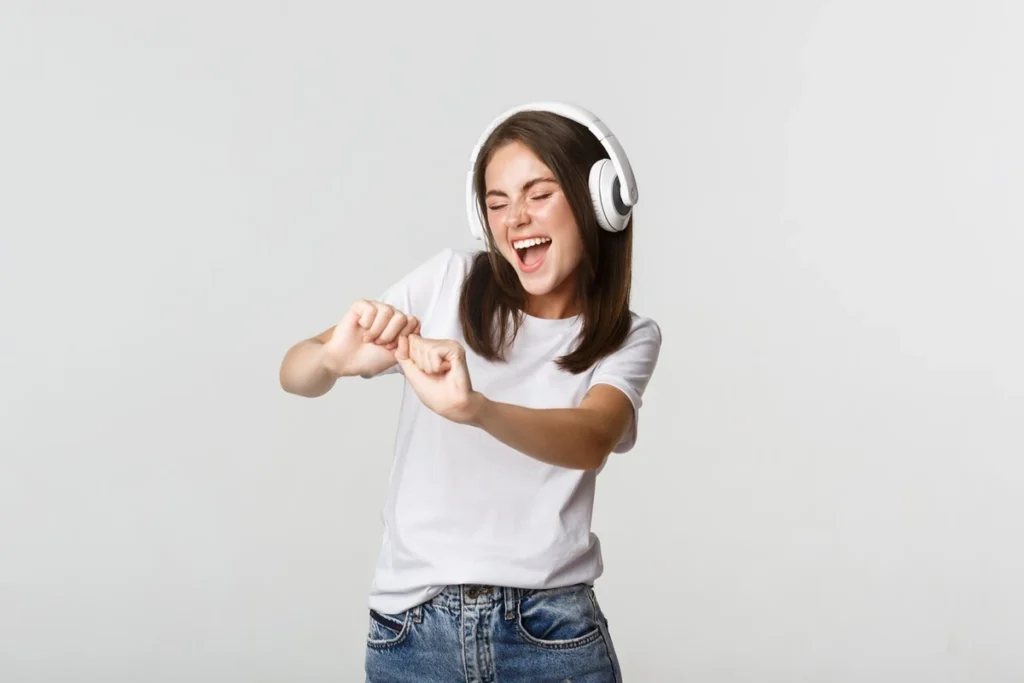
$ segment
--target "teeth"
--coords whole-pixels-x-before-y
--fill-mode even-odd
[[[552,241],[551,238],[545,237],[541,237],[539,238],[534,238],[512,242],[515,249],[521,249]]]

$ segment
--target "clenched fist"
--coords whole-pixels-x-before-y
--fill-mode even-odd
[[[408,315],[383,302],[361,299],[354,302],[348,313],[335,327],[329,340],[323,344],[322,365],[330,372],[338,377],[359,375],[366,377],[375,375],[396,363],[395,351],[398,346],[398,340],[419,330],[421,324],[416,317]]]
[[[405,377],[424,405],[443,417],[458,423],[470,423],[474,418],[477,394],[473,390],[466,362],[465,350],[457,341],[447,340],[424,339],[417,333],[399,337],[395,357],[402,367]]]

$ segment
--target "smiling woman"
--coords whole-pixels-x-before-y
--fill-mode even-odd
[[[540,317],[563,317],[576,312],[576,269],[582,257],[582,244],[571,203],[550,170],[527,144],[513,140],[492,151],[486,150],[484,178],[487,220],[494,243],[505,257],[518,270],[520,282],[529,296],[523,309],[528,313]],[[558,283],[561,289],[556,293],[551,292]]]
[[[342,323],[290,348],[281,369],[282,385],[291,392],[312,397],[326,393],[340,376],[402,374],[410,390],[403,399],[389,489],[384,509],[385,534],[370,594],[365,669],[369,682],[483,680],[620,682],[616,650],[592,585],[604,568],[600,545],[590,528],[597,476],[611,453],[626,453],[636,444],[642,396],[657,364],[662,339],[657,323],[630,310],[633,180],[625,157],[598,120],[583,110],[556,105],[529,107],[500,117],[488,130],[474,154],[467,187],[471,226],[487,247],[475,252],[446,249],[432,256],[374,300],[357,300]]]
[[[535,272],[541,263],[552,238],[547,235],[532,233],[508,239],[517,255],[521,272]],[[529,199],[533,204],[543,207],[550,204],[549,200],[556,191],[560,191],[557,181],[553,177],[532,177],[521,186],[521,194],[530,193]],[[509,209],[510,195],[501,189],[488,189],[486,194],[489,217],[500,220],[501,213],[517,218],[515,211],[522,210],[515,208]],[[530,150],[520,143],[509,144],[508,149],[517,153],[527,161],[525,170],[535,162],[539,165],[539,160]],[[489,169],[504,170],[499,162],[489,166]],[[488,187],[494,187],[489,182]]]
[[[580,315],[581,329],[580,344],[555,361],[571,372],[582,372],[622,344],[634,325],[629,308],[631,279],[633,215],[618,195],[622,185],[608,157],[607,138],[604,145],[586,125],[555,112],[527,108],[501,120],[484,140],[475,158],[470,183],[479,199],[482,234],[490,249],[478,255],[462,292],[461,318],[468,345],[485,359],[503,359],[525,315],[551,320]],[[632,185],[632,172],[620,151],[625,183]],[[608,131],[598,120],[595,129]]]

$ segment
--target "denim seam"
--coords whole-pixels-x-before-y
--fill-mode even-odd
[[[378,640],[367,637],[367,646],[372,649],[377,650],[385,650],[396,646],[405,641],[411,628],[410,623],[411,612],[406,612],[402,623],[402,627],[398,634],[395,638],[384,640]],[[397,621],[393,622],[397,625]]]
[[[459,640],[461,644],[463,667],[466,677],[466,683],[470,683],[470,669],[467,650],[467,641],[465,629],[465,605],[460,593],[459,628]]]
[[[603,613],[598,603],[594,590],[591,587],[588,592],[591,602],[594,606],[599,626],[599,630],[604,644],[604,651],[609,663],[609,667],[615,680],[614,683],[621,683],[619,672],[616,667],[616,663],[612,655],[612,645],[610,641],[610,634],[607,633],[607,627],[604,620]]]
[[[597,629],[574,639],[564,640],[548,641],[537,638],[531,635],[525,628],[522,621],[522,617],[521,602],[516,604],[516,620],[515,620],[517,631],[524,640],[539,647],[551,650],[563,650],[579,648],[590,644],[603,637],[599,623]]]

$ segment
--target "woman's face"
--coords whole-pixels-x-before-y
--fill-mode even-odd
[[[578,228],[567,198],[550,169],[526,146],[518,142],[511,142],[496,150],[485,169],[485,187],[486,217],[497,248],[514,267],[524,288],[530,296],[527,313],[541,317],[562,317],[575,313],[575,272],[582,259],[583,247]]]

